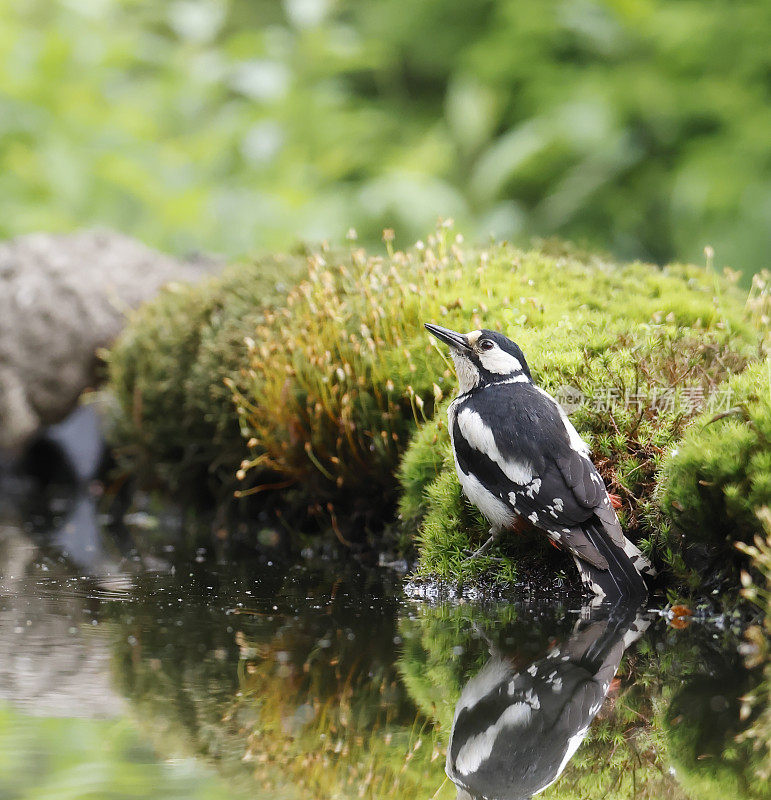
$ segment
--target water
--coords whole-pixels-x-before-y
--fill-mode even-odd
[[[109,573],[89,574],[16,522],[6,520],[0,529],[0,797],[127,797],[378,798],[525,797],[554,781],[543,797],[762,797],[749,744],[737,744],[734,737],[754,719],[741,720],[741,699],[759,682],[760,673],[743,668],[737,633],[713,620],[675,627],[664,616],[627,609],[593,611],[558,603],[423,601],[405,597],[402,576],[387,570],[311,561],[289,567],[262,560],[156,556],[143,565],[134,548],[106,557],[114,543],[102,542],[100,560],[114,559]]]
[[[174,798],[286,800],[314,798],[522,798],[541,791],[544,798],[691,798],[766,798],[771,791],[756,775],[762,758],[750,739],[740,741],[763,709],[746,703],[762,679],[762,667],[744,668],[741,629],[722,613],[675,621],[652,609],[588,608],[575,601],[429,599],[406,589],[402,573],[309,557],[290,565],[218,545],[212,550],[190,548],[179,517],[137,513],[124,531],[109,529],[88,481],[75,480],[62,489],[30,492],[14,486],[0,493],[0,799]]]

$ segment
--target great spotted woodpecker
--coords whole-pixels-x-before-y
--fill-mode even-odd
[[[512,528],[519,518],[525,518],[573,556],[585,587],[601,597],[645,598],[648,590],[642,575],[655,575],[652,565],[639,549],[624,536],[603,480],[591,460],[589,450],[558,403],[534,382],[521,348],[499,332],[478,330],[463,334],[432,324],[426,324],[427,331],[450,346],[460,388],[447,413],[457,473],[464,493],[491,523],[490,537],[473,556],[486,552],[504,530]]]

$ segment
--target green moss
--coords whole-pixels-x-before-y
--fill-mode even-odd
[[[436,278],[436,264],[417,256],[367,257],[359,250],[344,257],[325,252],[312,259],[307,277],[289,294],[285,305],[272,311],[258,327],[247,360],[247,386],[234,392],[246,434],[252,441],[255,455],[249,466],[268,467],[302,488],[303,495],[313,501],[354,499],[359,507],[369,509],[376,497],[378,515],[384,510],[382,501],[394,498],[394,469],[419,419],[426,420],[443,393],[436,382],[447,369],[436,371],[436,356],[422,334],[423,303],[422,286]]]
[[[318,497],[389,495],[393,490],[393,468],[415,425],[430,415],[435,401],[453,391],[454,377],[422,329],[422,321],[433,319],[464,330],[485,325],[505,330],[521,343],[546,389],[572,382],[599,404],[601,388],[610,387],[621,393],[610,414],[585,412],[583,428],[616,435],[606,448],[621,489],[633,498],[651,477],[639,464],[671,441],[659,433],[666,415],[668,433],[678,434],[679,411],[656,410],[642,414],[622,406],[625,392],[671,386],[672,377],[682,370],[693,382],[708,386],[731,369],[742,369],[751,336],[740,299],[726,286],[716,300],[714,277],[694,267],[676,266],[663,270],[639,264],[620,267],[598,259],[588,262],[498,245],[482,251],[464,250],[444,227],[425,247],[380,259],[355,251],[344,259],[324,252],[313,261],[309,275],[289,296],[286,307],[275,311],[259,329],[249,366],[255,381],[238,397],[246,430],[255,442],[255,463],[271,466]],[[404,496],[402,515],[415,518],[425,477],[435,474],[440,458],[431,452],[440,431],[429,431],[415,441],[419,454],[409,455],[402,469],[403,482],[419,489]],[[630,430],[639,440],[620,450]]]
[[[410,445],[400,463],[397,475],[403,491],[399,501],[399,515],[406,526],[415,525],[424,513],[424,502],[423,491],[440,473],[451,456],[448,446],[449,442],[446,419],[447,401],[437,411],[433,419],[418,428],[411,440]]]
[[[188,414],[186,383],[197,354],[201,330],[205,326],[215,304],[211,281],[193,286],[175,284],[164,289],[155,302],[143,307],[133,315],[130,323],[111,351],[109,358],[110,382],[123,412],[114,431],[114,441],[119,447],[118,453],[135,468],[141,470],[151,463],[158,474],[172,485],[177,485],[177,477],[190,476],[190,468],[203,439],[195,434],[201,420]]]
[[[281,294],[280,281],[292,281],[303,266],[304,258],[297,256],[278,256],[229,267],[220,275],[194,285],[172,284],[154,300],[136,312],[108,355],[109,381],[121,407],[113,437],[123,462],[135,470],[155,476],[173,489],[197,488],[204,482],[215,490],[234,481],[234,473],[246,452],[230,391],[224,380],[242,381],[246,347],[243,339],[253,333],[266,304]]]
[[[622,502],[622,522],[640,537],[642,547],[679,575],[685,574],[679,540],[656,511],[652,493],[664,454],[681,438],[687,423],[725,378],[742,371],[757,353],[757,330],[744,298],[729,282],[695,266],[675,265],[662,269],[638,263],[621,265],[554,246],[526,252],[504,243],[482,249],[466,248],[445,224],[423,244],[384,256],[323,250],[306,259],[279,257],[231,269],[198,287],[175,287],[139,312],[111,354],[111,376],[123,409],[122,440],[170,484],[189,485],[202,479],[233,489],[235,474],[246,492],[280,485],[282,505],[336,520],[349,537],[363,536],[362,517],[386,519],[398,494],[404,529],[420,545],[420,571],[449,578],[473,577],[481,570],[494,581],[513,578],[518,548],[538,553],[552,566],[559,565],[550,549],[538,548],[527,535],[472,568],[464,557],[484,537],[487,525],[461,498],[450,454],[445,419],[446,404],[455,391],[455,376],[445,355],[422,327],[430,319],[460,330],[488,327],[504,331],[522,346],[539,385],[556,395],[570,386],[579,397],[571,419],[590,444],[603,477]],[[280,274],[302,279],[284,294],[274,290]],[[767,483],[759,454],[755,482],[759,494]],[[728,491],[725,502],[743,503]]]
[[[706,548],[711,559],[725,561],[734,553],[733,544],[739,540],[749,545],[762,528],[758,513],[762,507],[771,504],[771,360],[751,366],[742,374],[732,378],[719,388],[732,410],[718,417],[710,410],[695,418],[678,445],[663,462],[658,492],[661,508],[671,521],[672,526],[688,545]]]
[[[568,386],[578,394],[571,420],[593,449],[593,457],[611,491],[621,498],[620,516],[627,529],[637,534],[642,548],[684,580],[686,573],[675,538],[671,537],[666,521],[656,514],[653,496],[662,457],[682,436],[687,423],[725,378],[742,370],[756,351],[758,335],[744,307],[744,299],[715,276],[697,268],[676,265],[662,270],[641,264],[613,265],[600,259],[539,252],[524,253],[503,245],[481,253],[476,270],[458,269],[454,292],[464,292],[451,311],[448,303],[437,320],[463,331],[484,325],[500,329],[521,344],[538,384],[559,398]],[[448,578],[470,578],[475,568],[464,560],[470,548],[486,538],[487,522],[468,508],[457,487],[445,423],[433,420],[414,437],[398,471],[402,492],[400,510],[407,526],[419,526],[419,573]],[[492,578],[511,571],[512,551],[523,544],[508,537],[493,554],[501,560],[484,560],[479,569]],[[552,553],[545,549],[543,556],[556,566]],[[529,549],[536,541],[526,534]]]

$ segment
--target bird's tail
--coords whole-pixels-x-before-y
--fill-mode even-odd
[[[565,650],[570,656],[571,662],[580,663],[595,675],[604,668],[610,672],[610,678],[615,674],[621,654],[635,641],[640,637],[650,624],[641,605],[638,600],[622,601],[612,604],[604,604],[598,608],[586,607],[587,616],[578,620]]]
[[[590,521],[583,526],[583,531],[590,542],[605,559],[608,565],[608,569],[602,569],[580,558],[575,558],[584,585],[598,595],[603,595],[608,601],[623,598],[643,600],[647,595],[647,587],[642,574],[654,575],[656,573],[650,563],[634,544],[625,538],[622,547],[615,543],[599,521]]]

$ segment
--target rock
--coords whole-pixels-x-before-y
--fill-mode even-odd
[[[109,231],[90,231],[67,235],[33,234],[0,243],[0,449],[18,450],[41,425],[59,422],[71,412],[82,392],[97,380],[98,350],[110,344],[123,327],[127,312],[154,296],[167,282],[197,280],[214,265],[210,262],[185,263],[159,253],[124,235]]]

